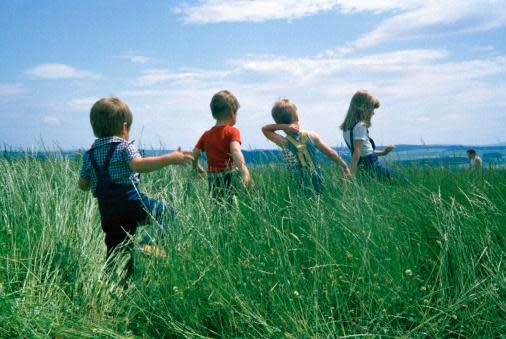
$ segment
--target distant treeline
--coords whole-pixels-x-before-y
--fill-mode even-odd
[[[454,145],[397,145],[396,148],[385,160],[402,165],[415,166],[421,165],[434,166],[460,166],[470,163],[465,153],[468,148],[474,148],[483,160],[484,164],[502,164],[506,163],[506,146],[476,146]],[[14,159],[20,157],[35,157],[41,159],[45,159],[55,157],[68,157],[80,159],[85,150],[72,150],[68,151],[60,150],[44,151],[16,150],[5,148],[0,154],[3,159]],[[246,162],[249,164],[268,164],[283,161],[283,157],[282,152],[278,149],[273,150],[243,150]],[[336,147],[334,148],[348,163],[352,160],[348,148]],[[148,156],[162,154],[171,150],[161,150],[145,149],[141,150],[142,156]],[[321,153],[317,155],[320,162],[325,163],[329,162],[328,158],[324,157]]]

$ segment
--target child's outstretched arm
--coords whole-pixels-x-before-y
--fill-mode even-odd
[[[390,153],[395,147],[394,145],[389,145],[382,151],[375,151],[375,154],[378,156],[384,156]]]
[[[129,166],[133,171],[141,173],[145,173],[155,171],[169,165],[190,165],[193,161],[193,157],[192,152],[188,151],[182,151],[179,147],[178,150],[173,152],[158,156],[146,157],[139,157],[135,158],[130,161]]]
[[[341,166],[345,176],[349,176],[350,174],[350,170],[347,165],[345,161],[341,158],[337,152],[336,152],[323,141],[316,133],[310,131],[309,136],[317,148],[329,158]]]
[[[195,147],[193,151],[193,166],[198,173],[203,176],[206,175],[206,171],[203,168],[199,163],[200,155],[201,157],[201,151],[199,148]]]
[[[246,187],[250,186],[251,180],[248,168],[246,166],[243,154],[241,150],[240,143],[237,141],[232,141],[230,144],[230,148],[231,156],[234,162],[234,163],[240,171],[243,182]]]
[[[265,137],[282,148],[286,146],[286,139],[282,136],[276,133],[276,131],[281,130],[287,133],[299,133],[299,128],[298,124],[270,124],[262,127],[262,131]]]

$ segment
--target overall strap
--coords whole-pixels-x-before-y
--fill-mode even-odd
[[[106,155],[103,166],[101,167],[98,166],[93,150],[89,150],[88,153],[90,157],[90,160],[94,169],[96,174],[97,174],[102,170],[106,173],[108,173],[108,169],[109,167],[110,161],[115,150],[119,144],[118,142],[114,142],[110,147]]]
[[[376,146],[374,140],[370,137],[369,136],[369,131],[367,128],[367,136],[372,146],[373,150],[377,149],[376,148]]]
[[[345,142],[350,150],[351,154],[352,155],[353,155],[354,149],[353,129],[361,122],[356,122],[350,130],[350,143],[347,142],[345,137]]]
[[[307,131],[300,131],[300,137],[301,141],[299,143],[296,139],[289,135],[286,136],[287,140],[297,149],[297,156],[302,167],[309,167],[310,170],[314,170],[315,166],[312,158],[308,150],[307,145]]]
[[[350,130],[350,143],[347,142],[345,138],[345,143],[346,143],[351,152],[352,155],[354,151],[354,150],[353,129],[361,122],[357,122]],[[376,146],[374,141],[369,135],[369,131],[367,128],[367,136],[370,142],[373,149],[374,151],[376,148]],[[351,142],[351,146],[350,144]]]

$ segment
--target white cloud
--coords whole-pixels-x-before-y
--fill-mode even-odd
[[[361,57],[339,56],[296,58],[277,56],[262,56],[230,61],[224,70],[179,70],[152,72],[161,75],[167,82],[152,82],[152,87],[145,89],[128,89],[120,93],[136,114],[136,126],[144,131],[144,142],[154,142],[167,139],[166,130],[181,129],[185,132],[170,132],[171,138],[186,146],[192,146],[200,132],[212,124],[208,107],[211,96],[220,89],[228,88],[240,99],[241,107],[238,124],[244,137],[245,145],[251,144],[255,147],[272,147],[258,132],[260,126],[271,121],[269,113],[272,103],[280,97],[292,98],[299,107],[304,128],[317,130],[325,140],[334,145],[341,141],[338,126],[344,117],[351,96],[357,88],[369,88],[381,98],[382,106],[374,123],[374,134],[380,143],[394,142],[415,143],[422,137],[429,143],[447,143],[466,142],[468,133],[460,133],[477,127],[476,118],[487,111],[487,119],[480,119],[480,126],[490,135],[497,135],[496,121],[500,121],[500,108],[506,106],[506,100],[503,96],[504,84],[494,82],[506,73],[506,56],[493,56],[457,61],[445,50],[425,49],[416,49],[366,55]],[[491,142],[486,135],[472,140],[479,143]],[[449,124],[448,117],[461,117]],[[191,116],[191,127],[187,122]]]
[[[4,83],[0,83],[0,97],[8,97],[17,95],[23,93],[25,90],[24,86],[20,84]]]
[[[395,40],[409,40],[424,37],[456,33],[484,31],[506,26],[506,6],[504,0],[456,0],[452,1],[430,0],[414,0],[410,1],[396,0],[323,0],[319,1],[307,0],[203,0],[191,5],[186,4],[175,8],[176,13],[183,15],[185,22],[202,24],[226,22],[259,22],[278,19],[291,20],[320,13],[325,11],[338,10],[344,15],[356,12],[369,12],[376,13],[391,12],[373,31],[364,34],[355,41],[343,46],[337,51],[341,54],[349,53],[357,48],[364,48]]]
[[[183,14],[185,22],[190,23],[198,23],[241,22],[246,21],[259,22],[276,19],[294,19],[315,14],[322,11],[327,11],[336,7],[339,1],[333,0],[321,0],[317,1],[311,0],[279,0],[275,1],[269,0],[257,0],[253,1],[243,0],[204,0],[195,5],[183,5],[175,8],[176,13]]]
[[[44,125],[56,127],[57,126],[61,126],[61,122],[57,117],[46,115],[41,118],[41,120]]]
[[[169,80],[173,76],[169,70],[163,69],[150,69],[152,70],[147,70],[143,72],[141,76],[136,81],[137,85],[142,86],[149,86],[165,81]]]
[[[127,54],[120,56],[120,58],[125,59],[133,63],[142,64],[148,64],[152,62],[153,60],[153,58],[147,56],[130,54]]]
[[[506,25],[506,6],[504,1],[486,0],[461,0],[447,1],[429,0],[414,8],[402,12],[386,19],[380,23],[378,27],[371,32],[365,34],[351,45],[354,47],[361,48],[377,45],[383,42],[395,40],[406,40],[416,38],[456,33],[485,31]]]
[[[47,79],[101,79],[102,75],[91,72],[77,69],[71,66],[63,64],[41,64],[30,69],[25,72],[32,78]]]
[[[189,70],[171,71],[167,69],[149,69],[151,70],[146,70],[137,78],[135,82],[137,86],[145,87],[171,81],[174,82],[191,82],[205,80],[211,80],[226,77],[229,73],[229,71],[207,71],[195,69]]]
[[[295,83],[304,83],[315,80],[340,74],[350,74],[354,72],[360,73],[367,72],[386,73],[393,72],[404,72],[413,67],[439,60],[447,56],[447,52],[442,50],[419,49],[421,50],[407,50],[377,54],[356,58],[332,57],[296,58],[292,58],[269,56],[246,60],[236,61],[233,63],[243,71],[275,76],[281,78],[292,78]]]
[[[412,0],[408,1],[402,0],[362,0],[358,1],[354,0],[340,0],[335,2],[339,4],[341,12],[346,13],[368,11],[374,12],[378,13],[393,10],[401,10],[412,9],[417,7],[426,2],[422,0]]]
[[[318,1],[310,0],[202,0],[196,4],[192,5],[185,4],[175,8],[175,12],[184,16],[185,22],[203,24],[225,22],[258,22],[281,19],[290,20],[312,15],[322,12],[339,9],[344,14],[356,12],[368,11],[377,13],[394,10],[402,10],[413,9],[426,2],[419,0],[413,0],[409,1],[399,0],[320,0]]]
[[[72,111],[81,112],[89,111],[94,103],[101,98],[95,97],[82,97],[84,98],[80,98],[72,99],[68,104],[69,107]]]

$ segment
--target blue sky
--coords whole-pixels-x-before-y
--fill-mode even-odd
[[[201,133],[213,124],[208,105],[212,95],[222,89],[231,89],[241,104],[238,120],[245,148],[273,148],[260,133],[260,126],[271,122],[270,108],[279,97],[291,98],[299,106],[302,128],[317,131],[330,145],[342,145],[343,139],[338,127],[344,118],[351,97],[358,88],[368,88],[380,98],[382,105],[375,115],[371,132],[378,144],[492,144],[505,141],[506,101],[506,0],[453,0],[443,1],[421,0],[404,1],[398,0],[299,0],[103,1],[17,0],[0,2],[0,144],[19,148],[59,147],[64,149],[87,148],[94,139],[89,122],[89,110],[94,101],[106,96],[117,96],[129,105],[135,115],[130,137],[147,148],[192,148]]]

